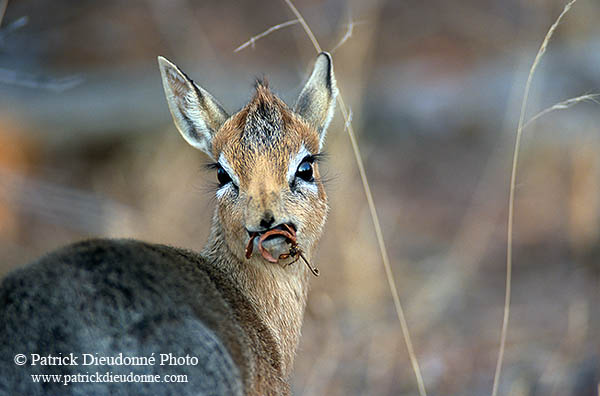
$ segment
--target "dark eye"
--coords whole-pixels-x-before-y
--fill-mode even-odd
[[[307,182],[312,182],[314,181],[313,172],[313,166],[312,162],[305,160],[299,165],[295,176]]]
[[[232,181],[231,178],[225,170],[219,165],[217,167],[217,177],[220,187],[221,187]]]

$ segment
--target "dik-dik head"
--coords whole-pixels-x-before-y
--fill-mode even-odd
[[[319,175],[318,162],[328,126],[333,115],[337,91],[330,54],[321,53],[318,57],[311,75],[292,109],[270,91],[266,83],[257,82],[255,95],[244,108],[230,116],[210,93],[197,85],[176,66],[160,56],[159,63],[168,104],[176,126],[186,141],[194,147],[203,151],[213,160],[219,185],[217,191],[217,221],[230,251],[240,260],[244,260],[245,250],[252,234],[259,233],[288,224],[296,230],[299,247],[310,251],[321,233],[327,214],[327,198]],[[267,239],[263,244],[276,257],[290,248],[283,237]]]

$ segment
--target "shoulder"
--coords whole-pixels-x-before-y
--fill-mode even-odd
[[[26,271],[63,270],[68,266],[70,271],[102,271],[118,269],[135,271],[150,268],[157,270],[163,265],[169,265],[180,264],[185,261],[200,265],[206,261],[199,253],[170,246],[150,243],[132,239],[89,239],[70,244],[57,249],[46,254],[21,270]]]
[[[178,297],[189,296],[192,289],[199,289],[208,294],[211,290],[211,281],[201,268],[208,265],[203,257],[198,253],[163,245],[159,245],[128,239],[90,239],[65,246],[53,251],[24,267],[9,273],[0,283],[0,299],[9,295],[32,296],[43,296],[46,300],[88,297],[93,301],[98,299],[105,300],[109,297],[117,301],[137,299],[159,299],[171,294]]]

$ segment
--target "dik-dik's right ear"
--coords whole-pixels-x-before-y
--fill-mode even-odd
[[[336,100],[338,92],[334,75],[332,60],[330,54],[326,52],[321,52],[318,56],[310,78],[301,92],[294,107],[295,112],[297,113],[312,126],[316,129],[320,136],[320,147],[323,146],[327,128],[334,114]]]
[[[175,124],[180,133],[189,144],[203,151],[214,159],[211,142],[214,135],[229,117],[220,104],[205,90],[197,85],[190,79],[175,65],[163,57],[159,56],[158,61],[167,102]]]

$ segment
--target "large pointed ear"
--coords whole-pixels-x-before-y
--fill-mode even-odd
[[[211,142],[214,135],[229,117],[227,113],[211,94],[197,85],[175,65],[163,57],[159,56],[158,61],[167,102],[175,124],[180,133],[189,144],[205,152],[213,159],[212,146]]]
[[[316,129],[320,136],[320,145],[322,148],[326,134],[327,128],[334,114],[336,99],[338,92],[334,75],[331,55],[326,52],[321,52],[318,56],[313,70],[311,75],[299,96],[295,105],[294,110],[305,120]]]

